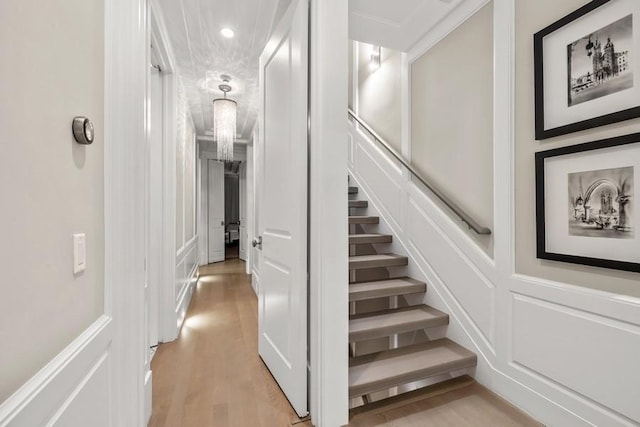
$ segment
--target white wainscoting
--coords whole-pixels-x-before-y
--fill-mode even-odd
[[[194,289],[198,279],[198,259],[199,255],[198,250],[198,243],[199,239],[197,235],[191,241],[186,244],[183,250],[179,251],[176,260],[175,293],[175,310],[177,330],[176,335],[178,335],[188,309]]]
[[[103,315],[0,406],[0,427],[58,426],[63,427],[104,426],[111,426],[110,381],[111,372],[110,347],[112,339],[111,317]]]
[[[511,255],[492,259],[462,229],[458,220],[452,217],[410,180],[406,173],[366,134],[349,122],[349,171],[363,198],[370,201],[368,213],[382,217],[378,231],[395,233],[394,244],[380,248],[408,255],[411,263],[402,273],[428,282],[428,290],[424,302],[449,313],[452,319],[446,335],[479,354],[476,379],[549,426],[632,426],[640,422],[640,300],[632,298],[514,274]],[[510,241],[513,232],[509,223],[494,231],[501,241]]]
[[[590,312],[544,300],[514,293],[512,310],[513,316],[513,361],[524,368],[564,386],[569,390],[632,419],[640,420],[640,409],[638,398],[638,388],[640,384],[640,363],[637,347],[640,328],[637,324],[629,324]],[[608,368],[610,366],[626,366],[625,370]],[[587,366],[593,367],[585,372]]]

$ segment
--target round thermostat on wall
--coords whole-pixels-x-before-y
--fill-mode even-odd
[[[94,140],[94,129],[93,124],[89,118],[79,116],[73,119],[72,128],[73,134],[75,139],[79,144],[86,145],[90,145]]]

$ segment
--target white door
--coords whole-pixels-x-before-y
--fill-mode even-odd
[[[260,268],[259,310],[259,353],[299,416],[307,415],[307,173],[308,0],[294,0],[274,32],[260,58],[261,111],[260,115],[261,177],[259,181],[262,251],[262,262]]]
[[[198,242],[199,260],[199,265],[201,266],[209,264],[208,231],[208,165],[209,159],[198,159],[200,172],[199,199],[199,207],[200,211],[198,227],[198,234],[199,238]]]
[[[239,170],[239,259],[246,261],[247,259],[247,217],[246,213],[247,209],[247,196],[246,163],[241,163]]]
[[[209,160],[208,165],[208,263],[224,261],[225,257],[225,225],[224,221],[225,217],[224,170],[224,164],[215,160]]]

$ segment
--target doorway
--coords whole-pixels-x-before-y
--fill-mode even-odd
[[[200,265],[206,265],[233,259],[246,260],[246,252],[247,236],[245,224],[246,210],[246,160],[239,160],[223,163],[213,159],[202,159],[202,171],[201,192],[203,227],[204,232],[201,236],[201,246],[207,250],[201,253]]]
[[[225,163],[224,185],[225,185],[224,197],[225,211],[225,260],[236,259],[240,257],[239,249],[240,241],[240,182],[239,175],[240,161]]]

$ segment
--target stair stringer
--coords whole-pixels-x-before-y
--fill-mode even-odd
[[[493,360],[495,353],[492,344],[476,324],[471,316],[451,292],[443,280],[429,263],[415,249],[411,243],[407,243],[403,237],[403,231],[400,225],[401,221],[396,221],[388,211],[383,207],[373,191],[362,178],[349,167],[349,172],[352,180],[351,184],[359,187],[359,198],[366,199],[370,202],[367,209],[360,209],[370,215],[380,216],[380,224],[365,228],[381,233],[390,234],[394,236],[392,243],[373,245],[379,253],[389,252],[404,255],[409,258],[409,266],[388,268],[392,277],[407,276],[427,282],[427,292],[423,295],[412,295],[404,297],[409,305],[426,304],[449,314],[449,326],[424,331],[430,340],[440,338],[444,335],[478,354],[478,365],[473,371],[457,372],[451,376],[457,376],[467,374],[474,377],[479,383],[489,383],[494,369]],[[435,378],[433,382],[441,381],[446,378]],[[487,285],[485,281],[483,285],[493,290],[492,286]]]

